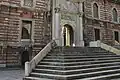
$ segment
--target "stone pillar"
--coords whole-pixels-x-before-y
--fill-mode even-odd
[[[53,6],[52,17],[53,15],[52,20],[52,39],[55,40],[56,40],[57,45],[60,46],[60,12],[59,14],[60,8],[58,7],[56,7],[56,0],[53,0]]]
[[[55,0],[53,0],[52,3],[52,39],[55,39],[55,9],[54,11],[55,8],[55,4],[56,6]]]
[[[80,36],[79,34],[80,38],[79,45],[80,47],[84,47],[83,32],[83,3],[79,3],[80,8],[79,11],[80,11],[79,18],[79,22],[80,32]]]
[[[60,14],[61,13],[57,12],[55,14],[55,39],[57,39],[56,42],[59,47],[60,45]]]

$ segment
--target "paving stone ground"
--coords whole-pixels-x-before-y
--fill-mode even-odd
[[[24,76],[24,70],[22,69],[0,69],[0,80],[22,80],[22,79]]]

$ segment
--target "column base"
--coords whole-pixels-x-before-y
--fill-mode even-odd
[[[79,47],[84,47],[84,41],[79,41],[78,45],[77,43],[76,46]]]

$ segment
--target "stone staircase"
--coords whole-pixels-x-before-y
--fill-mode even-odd
[[[120,45],[116,45],[112,47],[116,48],[120,50]]]
[[[39,63],[29,76],[24,78],[24,80],[113,80],[117,79],[118,80],[120,77],[120,55],[117,55],[104,50],[100,48],[95,48],[85,47],[81,48],[77,47],[57,47],[50,52],[49,52],[47,56],[40,62]]]

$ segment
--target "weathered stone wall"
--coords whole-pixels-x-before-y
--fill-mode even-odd
[[[18,45],[21,47],[25,48],[27,46],[22,46],[21,39],[21,31],[22,23],[21,25],[22,20],[30,20],[35,24],[32,27],[32,34],[33,36],[31,40],[30,47],[28,44],[28,48],[31,48],[32,46],[32,55],[30,56],[34,57],[51,39],[51,28],[50,21],[48,24],[48,9],[47,0],[32,0],[36,2],[32,3],[34,4],[34,7],[32,8],[27,8],[23,6],[22,5],[23,0],[0,0],[0,43],[3,43],[3,47],[10,45],[8,44]],[[21,56],[17,46],[13,48],[13,46],[11,45],[9,48],[8,46],[6,50],[3,54],[5,55],[3,58],[0,57],[0,60],[1,60],[0,63],[4,63],[2,62],[5,61],[5,64],[11,65],[15,64],[16,65],[20,65],[20,56]],[[22,16],[26,14],[28,16]],[[1,51],[0,50],[0,55],[1,55]]]
[[[113,35],[114,33],[112,32],[117,31],[119,32],[120,30],[120,24],[118,20],[118,22],[114,22],[113,20],[112,9],[115,8],[117,9],[118,18],[120,15],[120,5],[118,4],[111,3],[110,1],[104,0],[88,0],[83,4],[85,4],[84,7],[85,18],[84,21],[85,19],[84,28],[84,39],[86,44],[88,45],[90,41],[94,41],[95,40],[95,36],[94,29],[97,28],[95,29],[100,29],[100,37],[101,37],[100,39],[101,41],[110,45],[113,45],[114,43],[114,35]],[[94,18],[93,15],[93,11],[92,13],[93,7],[93,3],[96,3],[98,5],[99,13],[99,18]]]

